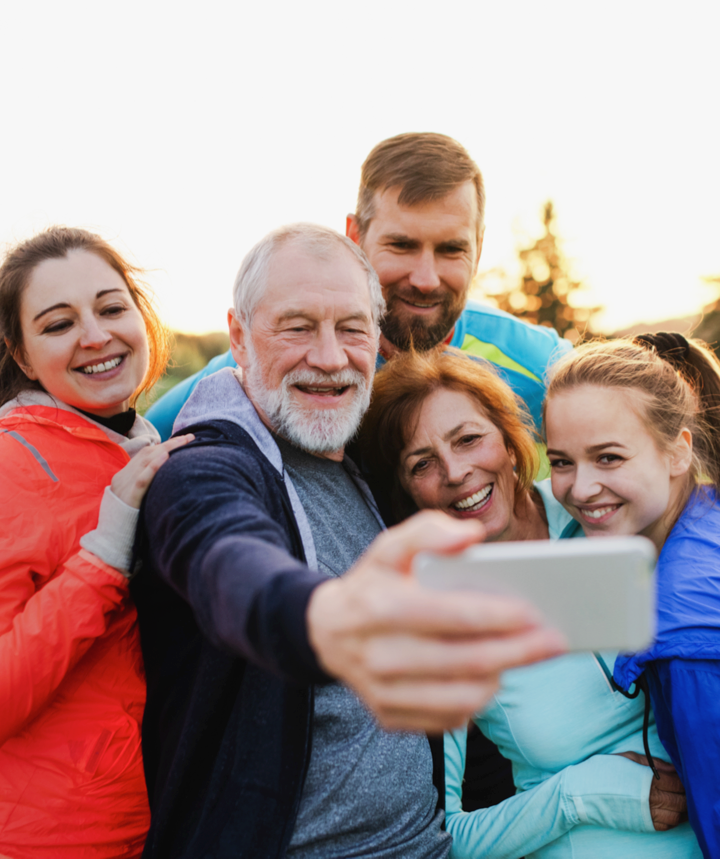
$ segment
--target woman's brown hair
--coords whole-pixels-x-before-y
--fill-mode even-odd
[[[97,255],[122,277],[144,320],[149,344],[150,358],[148,370],[142,383],[131,399],[133,405],[142,393],[149,390],[164,373],[169,357],[169,334],[160,320],[151,302],[148,289],[139,278],[144,272],[131,264],[101,237],[83,229],[55,226],[17,245],[8,252],[0,269],[0,406],[13,399],[25,389],[42,389],[40,383],[27,378],[12,356],[22,351],[23,343],[20,315],[22,296],[34,269],[45,260],[64,258],[72,250],[82,250]]]
[[[551,369],[545,404],[558,392],[582,385],[594,385],[605,388],[628,388],[639,394],[634,399],[641,417],[661,452],[669,450],[684,427],[691,431],[693,442],[693,460],[689,474],[691,484],[709,483],[720,486],[720,362],[704,342],[696,339],[689,340],[679,334],[665,332],[640,335],[631,340],[597,341],[584,344],[563,358]]]
[[[441,347],[422,353],[410,351],[396,356],[376,374],[370,407],[361,427],[359,441],[364,464],[369,470],[375,489],[389,499],[395,516],[399,520],[411,515],[417,509],[400,484],[399,473],[400,455],[415,431],[421,406],[428,396],[438,390],[449,389],[466,395],[476,401],[486,416],[501,432],[507,449],[514,456],[517,481],[515,493],[516,503],[531,486],[539,465],[538,451],[533,437],[532,422],[524,407],[509,387],[489,364],[466,357],[459,351]]]

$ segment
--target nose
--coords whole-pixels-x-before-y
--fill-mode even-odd
[[[587,503],[592,501],[602,490],[602,484],[594,468],[581,464],[576,467],[572,489],[572,498],[577,503]]]
[[[414,259],[412,268],[409,274],[409,283],[418,290],[429,291],[435,290],[441,285],[441,281],[437,271],[437,265],[435,255],[431,247],[421,251]]]
[[[334,326],[327,326],[321,325],[317,333],[312,346],[308,352],[305,359],[308,366],[329,374],[343,370],[349,363],[348,358],[338,339]]]
[[[470,475],[473,469],[472,465],[463,458],[452,452],[445,454],[442,458],[446,479],[449,484],[462,484],[466,478]]]
[[[89,314],[82,319],[81,327],[80,346],[86,349],[98,349],[103,347],[112,339],[112,335],[106,330],[101,321],[95,314]]]

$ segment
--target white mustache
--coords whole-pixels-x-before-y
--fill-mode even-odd
[[[354,385],[362,389],[366,384],[366,380],[361,372],[349,368],[330,374],[305,370],[298,370],[290,373],[285,376],[282,383],[284,388],[294,385],[313,386],[320,386],[325,385],[337,387],[345,387]]]

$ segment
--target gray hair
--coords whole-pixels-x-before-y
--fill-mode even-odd
[[[348,238],[327,227],[308,223],[296,223],[281,227],[271,232],[258,242],[247,254],[236,277],[233,290],[234,309],[237,319],[249,329],[255,312],[263,296],[267,286],[269,265],[272,258],[282,247],[292,242],[318,257],[325,258],[342,249],[350,253],[367,274],[373,321],[376,328],[385,312],[385,303],[378,277],[362,249]]]

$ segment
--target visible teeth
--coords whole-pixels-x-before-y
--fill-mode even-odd
[[[410,301],[406,301],[406,303],[416,307],[425,309],[437,306],[439,304],[436,302],[423,304],[415,302]]]
[[[122,360],[122,357],[117,357],[102,363],[81,368],[81,369],[84,374],[94,374],[108,371],[119,365]]]
[[[488,486],[469,497],[461,501],[455,503],[453,506],[458,509],[467,509],[478,504],[486,498],[490,494],[493,484],[489,484]]]
[[[338,394],[344,389],[342,388],[311,387],[308,386],[304,389],[312,393],[325,394]]]
[[[593,510],[586,509],[582,510],[582,514],[587,518],[598,519],[615,509],[617,505],[613,505],[606,507],[602,508],[598,508]]]

